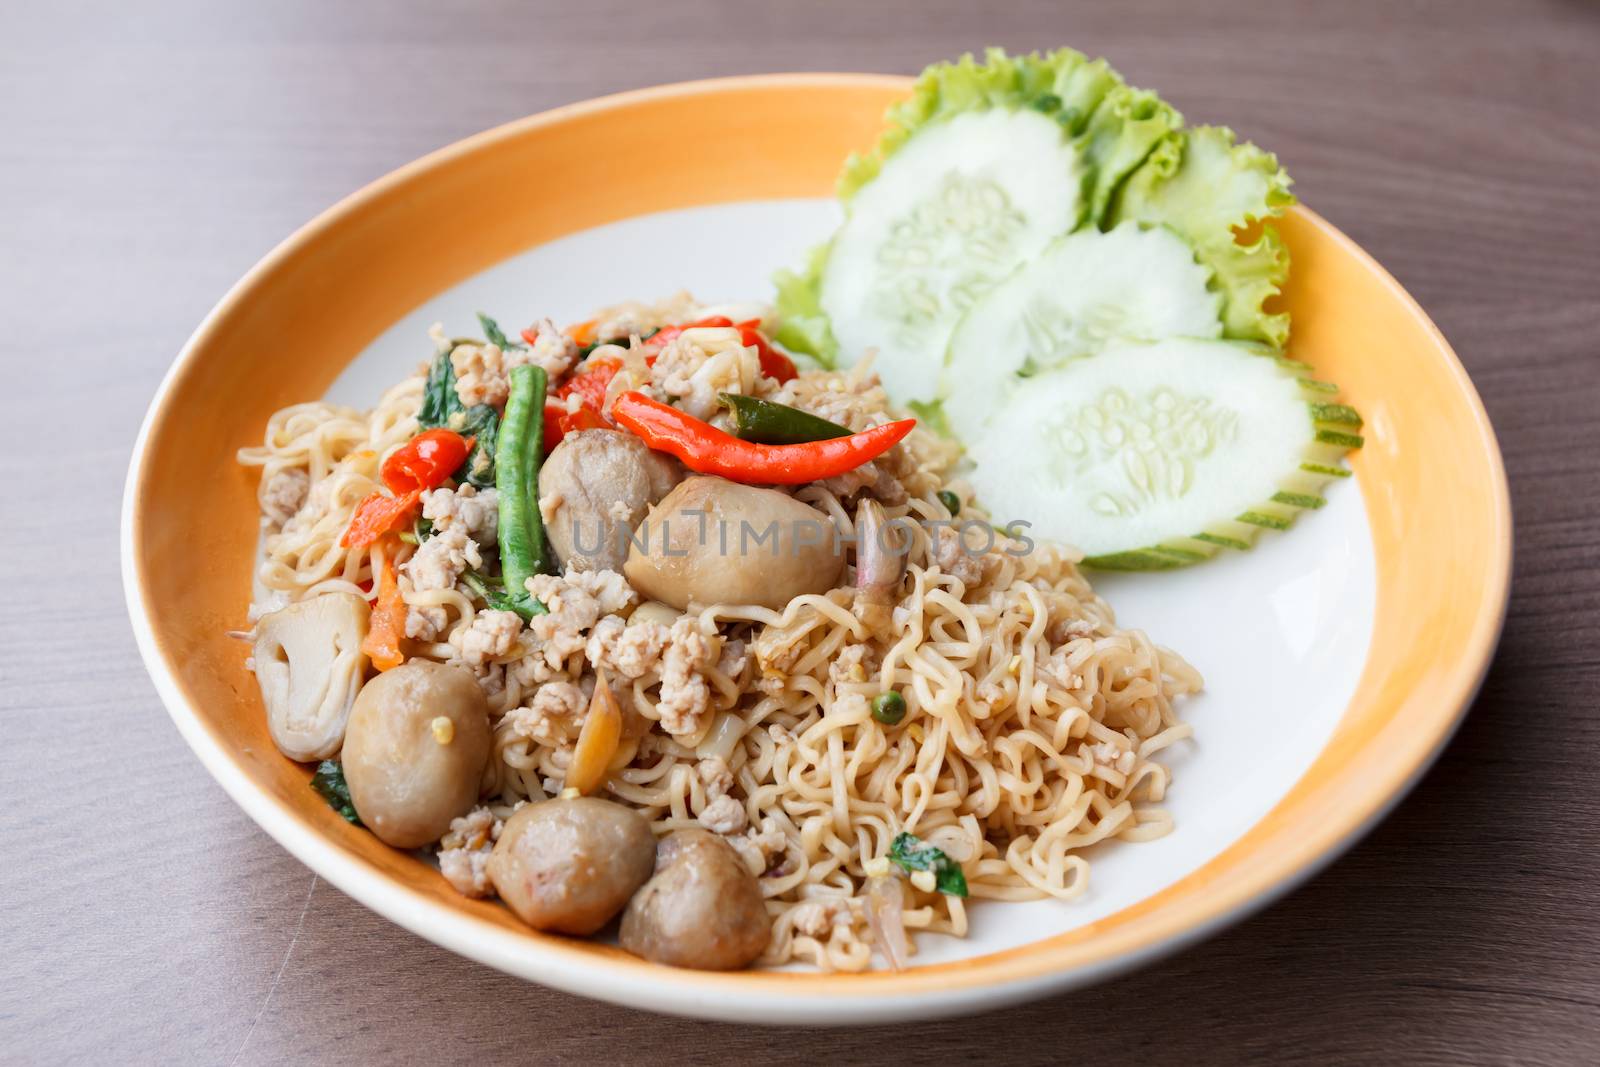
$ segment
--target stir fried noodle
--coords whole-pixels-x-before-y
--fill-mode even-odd
[[[987,524],[952,524],[940,490],[960,491],[954,446],[920,429],[863,475],[802,485],[793,492],[852,538],[859,493],[874,495],[911,547],[884,626],[871,626],[854,607],[848,571],[838,590],[795,598],[781,610],[718,602],[676,618],[646,609],[620,574],[605,571],[539,577],[537,593],[551,611],[524,625],[510,612],[491,611],[456,577],[493,554],[492,505],[471,515],[472,490],[429,501],[423,513],[455,539],[439,548],[387,541],[356,551],[339,546],[355,506],[380,486],[380,460],[415,435],[426,369],[390,389],[370,413],[327,403],[294,404],[272,417],[262,447],[243,450],[240,461],[262,469],[261,500],[268,527],[253,613],[334,591],[370,598],[387,550],[398,566],[412,656],[466,667],[486,691],[494,724],[493,752],[483,785],[486,807],[457,822],[441,844],[441,869],[463,891],[483,893],[480,857],[515,804],[560,792],[599,670],[603,667],[628,723],[601,794],[640,810],[658,833],[699,825],[726,835],[759,879],[774,925],[764,964],[804,961],[833,970],[868,968],[874,947],[866,890],[897,834],[908,830],[964,867],[972,898],[1069,900],[1084,892],[1090,872],[1082,849],[1104,839],[1148,840],[1169,832],[1172,820],[1159,808],[1169,780],[1157,754],[1191,732],[1174,714],[1173,699],[1201,688],[1196,670],[1137,630],[1122,630],[1063,548],[987,534]],[[893,418],[881,388],[862,363],[850,372],[808,371],[783,386],[754,374],[746,388],[858,429]],[[962,936],[967,928],[966,900],[909,886],[904,926]],[[869,701],[891,688],[903,695],[907,713],[893,726],[874,719]],[[633,367],[636,388],[661,377],[658,370]],[[979,514],[969,500],[961,519]]]

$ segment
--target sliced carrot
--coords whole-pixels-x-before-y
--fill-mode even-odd
[[[398,585],[396,569],[392,559],[392,544],[383,544],[374,553],[374,562],[379,568],[376,600],[372,607],[367,634],[360,648],[380,671],[386,671],[404,662],[405,657],[401,646],[405,633],[406,606]]]
[[[591,319],[568,327],[565,332],[581,347],[593,344],[597,338],[597,320]]]

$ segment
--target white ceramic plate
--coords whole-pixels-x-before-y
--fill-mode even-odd
[[[574,322],[599,305],[689,289],[704,300],[768,299],[772,270],[793,264],[838,221],[825,190],[845,153],[871,142],[884,106],[906,91],[905,80],[859,75],[786,75],[664,87],[538,115],[451,147],[375,183],[297,233],[240,282],[198,330],[160,389],[134,451],[124,512],[124,577],[133,625],[158,692],[201,761],[260,826],[335,886],[424,937],[513,974],[622,1004],[730,1020],[827,1023],[884,1021],[983,1009],[1098,980],[1195,940],[1303,880],[1373,824],[1423,772],[1463,714],[1498,637],[1509,577],[1509,509],[1500,459],[1478,399],[1442,338],[1395,282],[1339,232],[1301,208],[1281,221],[1296,266],[1286,298],[1296,326],[1290,352],[1339,384],[1368,421],[1355,479],[1330,487],[1328,506],[1255,548],[1179,572],[1094,578],[1121,618],[1186,656],[1206,676],[1207,690],[1180,708],[1197,736],[1171,750],[1173,834],[1151,843],[1112,842],[1093,849],[1090,892],[1072,903],[974,903],[968,939],[921,936],[915,966],[900,974],[824,975],[800,971],[712,974],[662,969],[608,946],[532,933],[495,903],[461,899],[424,863],[339,820],[306,786],[307,772],[272,751],[242,647],[224,635],[244,617],[255,529],[254,482],[233,460],[279,406],[321,394],[362,407],[428,355],[427,326],[467,332],[478,309],[517,323],[541,314]],[[648,170],[593,165],[619,143],[654,161]],[[741,146],[736,154],[679,151],[694,140]]]

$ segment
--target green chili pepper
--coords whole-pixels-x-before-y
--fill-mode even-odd
[[[721,393],[717,400],[732,412],[736,436],[742,439],[763,444],[798,444],[849,436],[850,430],[832,422],[796,408],[744,395]]]
[[[937,494],[937,498],[946,508],[952,518],[959,514],[961,503],[960,497],[951,490],[940,490]]]
[[[892,689],[875,696],[871,703],[871,714],[874,719],[886,725],[896,725],[903,720],[907,709],[906,702],[902,695]]]
[[[498,436],[495,464],[498,499],[498,534],[502,572],[511,608],[526,618],[545,613],[547,609],[526,590],[527,580],[547,570],[545,537],[538,507],[538,473],[542,458],[543,416],[547,379],[544,369],[527,364],[511,370],[510,391]]]

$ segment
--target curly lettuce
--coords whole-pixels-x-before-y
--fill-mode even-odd
[[[837,363],[838,347],[827,315],[820,302],[821,278],[831,247],[831,241],[815,247],[809,254],[806,267],[800,272],[781,270],[775,274],[773,280],[776,290],[774,307],[779,322],[773,336],[778,343],[792,351],[808,354],[827,367],[832,368]]]
[[[1259,341],[1281,348],[1289,335],[1288,314],[1266,312],[1265,302],[1281,291],[1289,273],[1289,254],[1272,222],[1296,201],[1289,191],[1290,180],[1273,155],[1250,143],[1236,144],[1234,132],[1224,127],[1200,126],[1171,133],[1125,181],[1105,222],[1106,228],[1128,220],[1166,225],[1184,237],[1195,249],[1199,260],[1214,271],[1214,283],[1224,298],[1224,335],[1230,338]]]
[[[1120,86],[1107,94],[1091,117],[1083,136],[1085,156],[1091,164],[1085,190],[1087,205],[1086,224],[1101,225],[1106,219],[1107,211],[1115,194],[1129,174],[1142,164],[1157,146],[1182,126],[1183,116],[1152,92],[1127,86]]]

